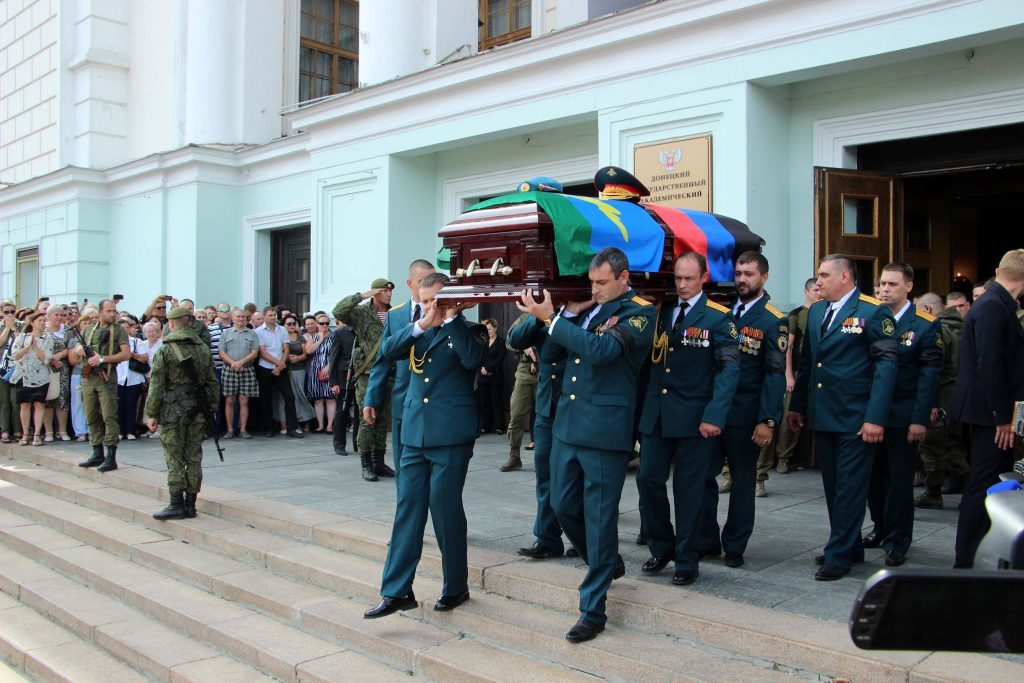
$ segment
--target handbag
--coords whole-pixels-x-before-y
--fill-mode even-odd
[[[150,363],[138,360],[131,356],[128,361],[128,368],[132,371],[144,375],[150,372]],[[135,348],[131,350],[131,353],[138,353],[138,343],[136,343]]]
[[[45,400],[48,401],[52,401],[58,398],[60,394],[61,371],[55,371],[51,369],[50,372],[50,378]]]

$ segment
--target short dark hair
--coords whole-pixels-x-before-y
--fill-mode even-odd
[[[883,267],[882,271],[898,272],[902,274],[905,282],[914,282],[914,271],[911,265],[904,262],[891,262]]]
[[[250,302],[245,304],[242,308],[246,311],[251,314],[258,310],[256,304]]]
[[[817,278],[811,277],[813,278],[808,278],[805,282],[804,287],[804,291],[808,291],[817,283]]]
[[[737,259],[737,265],[744,265],[756,262],[759,273],[763,275],[769,273],[769,261],[759,252],[751,250],[742,253]]]
[[[446,285],[450,282],[450,278],[446,273],[435,271],[424,276],[420,284],[420,288],[428,288],[437,285],[437,284]]]
[[[277,313],[277,309],[275,306],[269,305],[263,308],[262,312],[264,316],[265,316],[267,312],[271,311],[275,312],[275,316]]]
[[[947,300],[958,300],[967,301],[968,299],[967,295],[962,292],[957,290],[953,290],[946,296]]]
[[[829,262],[835,263],[836,268],[841,272],[845,271],[850,273],[856,284],[857,273],[852,260],[847,255],[837,253],[827,255],[820,260],[822,264]]]
[[[111,304],[116,308],[116,302],[109,298],[105,298],[100,300],[97,305],[97,311],[101,312],[106,304]]]
[[[617,248],[613,247],[605,247],[598,252],[592,259],[589,266],[590,271],[599,268],[605,264],[609,265],[615,278],[619,278],[624,271],[628,271],[629,267],[628,258],[624,252]]]
[[[409,270],[410,275],[416,268],[431,270],[435,270],[435,266],[427,260],[423,259],[414,259],[409,265]]]
[[[684,252],[675,259],[674,265],[681,260],[686,259],[694,261],[699,266],[701,275],[702,276],[707,273],[707,260],[705,256],[696,252]]]
[[[194,308],[195,304],[194,300],[188,298],[184,298],[179,301],[179,305],[183,304],[186,302],[192,303]]]

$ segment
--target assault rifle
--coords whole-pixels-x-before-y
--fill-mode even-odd
[[[212,437],[220,460],[224,461],[223,449],[219,443],[219,435],[216,422],[216,417],[207,397],[197,373],[192,356],[181,356],[176,346],[172,342],[172,346],[178,354],[179,362],[191,381],[195,396],[199,405],[185,417],[185,421],[191,423],[200,412],[205,419],[207,434]]]
[[[96,355],[96,351],[90,346],[86,344],[77,327],[73,325],[67,325],[65,329],[71,331],[82,347],[86,360]],[[94,367],[85,362],[82,369],[82,374],[83,378],[89,378],[94,370],[98,371],[100,376],[105,384],[109,380],[106,371],[102,368],[102,364]]]

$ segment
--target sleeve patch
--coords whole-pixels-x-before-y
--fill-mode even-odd
[[[637,329],[641,332],[643,332],[649,322],[647,318],[643,316],[633,316],[628,319],[628,324],[633,327]]]
[[[895,331],[895,327],[893,321],[885,317],[881,322],[881,327],[884,334],[888,336],[893,336]]]
[[[735,324],[731,321],[728,322],[729,327],[729,331],[730,337],[734,339],[738,338],[738,332]]]
[[[784,333],[780,332],[777,341],[777,346],[780,352],[784,353],[787,351],[788,343],[788,332]]]
[[[941,334],[937,333],[935,342],[936,346],[940,349],[944,349],[945,344],[941,336]]]

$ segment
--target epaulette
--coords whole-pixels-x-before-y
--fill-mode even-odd
[[[405,306],[408,302],[403,302],[403,303],[393,307],[389,310],[389,312],[397,310]]]
[[[653,305],[651,302],[637,295],[632,297],[631,301],[641,306],[648,306]]]
[[[881,306],[882,302],[875,298],[868,295],[862,293],[859,297],[860,301],[866,302],[876,306]]]
[[[916,315],[930,323],[931,323],[937,320],[936,316],[930,314],[919,310],[917,310]]]
[[[765,308],[767,311],[779,319],[786,317],[786,314],[785,314],[770,303],[766,303]]]
[[[706,305],[710,308],[726,314],[730,313],[730,309],[709,299],[706,299]]]

